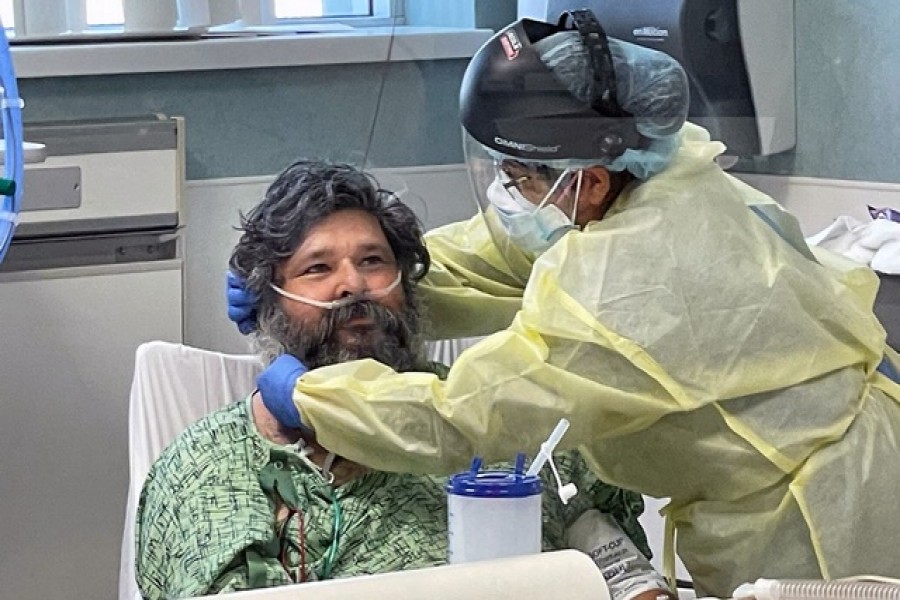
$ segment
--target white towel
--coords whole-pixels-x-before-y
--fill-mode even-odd
[[[818,246],[840,254],[856,262],[870,266],[873,270],[888,274],[900,274],[900,223],[884,219],[880,219],[864,222],[848,216],[841,216],[826,229],[805,239],[810,246]]]

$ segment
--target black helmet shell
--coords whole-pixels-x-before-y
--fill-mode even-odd
[[[562,25],[565,15],[559,26],[523,18],[496,34],[478,50],[467,68],[462,81],[460,96],[461,123],[469,134],[486,147],[499,153],[529,160],[549,160],[584,159],[612,160],[629,148],[640,148],[645,142],[636,129],[633,117],[619,107],[615,100],[615,76],[612,68],[598,69],[594,58],[594,76],[603,78],[596,82],[596,97],[591,104],[579,100],[558,80],[542,61],[531,43],[568,28]],[[574,20],[594,56],[606,50],[604,65],[611,65],[605,34],[589,11],[575,11],[589,14],[588,22],[596,26],[588,32],[581,29],[582,20]]]

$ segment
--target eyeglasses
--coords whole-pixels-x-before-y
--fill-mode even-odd
[[[564,170],[554,169],[545,165],[527,165],[519,161],[509,159],[500,161],[497,167],[510,179],[503,184],[505,188],[514,187],[531,202],[537,203],[546,198],[560,178],[565,174]]]

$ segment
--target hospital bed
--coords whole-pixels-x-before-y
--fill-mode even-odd
[[[424,598],[431,600],[609,600],[610,596],[600,571],[587,555],[574,549],[486,561],[433,567],[423,569],[308,583],[234,593],[228,595],[229,600],[418,600]]]

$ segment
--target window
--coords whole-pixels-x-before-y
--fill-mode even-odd
[[[285,23],[299,20],[314,21],[330,20],[359,25],[381,25],[398,24],[402,16],[401,0],[263,0],[263,15],[271,7],[271,19],[262,19],[267,23]]]
[[[122,25],[124,18],[123,9],[121,0],[85,0],[85,19],[88,26],[99,26]]]
[[[0,20],[5,28],[10,29],[12,28],[14,23],[13,18],[13,0],[0,0]]]
[[[387,14],[376,14],[374,4],[387,4],[363,0],[274,0],[274,15],[276,19],[317,18],[365,17],[390,16]]]
[[[252,11],[252,15],[236,13],[234,19],[242,18],[250,24],[271,25],[301,21],[337,21],[358,25],[386,25],[396,22],[400,14],[401,0],[243,0],[239,2],[235,0],[234,4],[243,6],[245,13]],[[96,29],[102,30],[119,29],[124,25],[123,0],[84,0],[85,21],[89,30]],[[12,32],[15,22],[14,0],[0,0],[0,19],[7,30]],[[173,2],[177,0],[145,0],[157,2]],[[57,0],[62,8],[67,0]],[[209,0],[210,4],[223,0]]]

